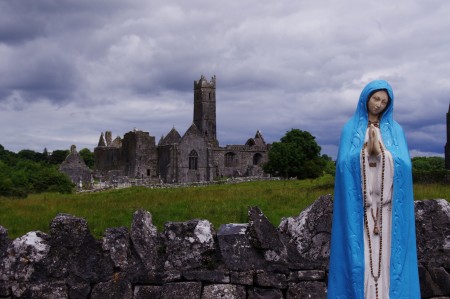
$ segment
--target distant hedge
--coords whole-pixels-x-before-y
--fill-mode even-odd
[[[450,183],[450,171],[448,170],[442,169],[444,170],[435,170],[427,171],[413,170],[413,182],[416,183]]]
[[[23,150],[17,154],[6,150],[0,144],[0,196],[24,198],[31,193],[52,192],[71,193],[73,189],[73,184],[69,178],[58,170],[58,166],[45,159],[38,153],[28,150]]]

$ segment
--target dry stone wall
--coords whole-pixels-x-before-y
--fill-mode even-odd
[[[151,214],[143,210],[135,211],[130,229],[125,227],[110,228],[106,230],[102,239],[98,240],[92,236],[84,219],[61,213],[51,221],[49,233],[31,232],[14,240],[9,239],[5,228],[0,225],[0,298],[113,298],[204,299],[221,298],[225,299],[288,298],[325,298],[331,229],[332,197],[328,195],[321,197],[298,216],[284,219],[278,228],[272,225],[258,207],[250,207],[248,213],[249,223],[223,225],[216,231],[208,220],[193,220],[185,222],[168,222],[161,233],[153,224]],[[422,298],[448,298],[450,294],[450,204],[444,200],[416,201],[416,212],[419,267]]]

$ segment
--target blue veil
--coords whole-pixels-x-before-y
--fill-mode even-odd
[[[415,223],[411,166],[411,162],[403,130],[398,123],[393,120],[393,111],[394,97],[392,89],[388,82],[380,79],[369,83],[362,91],[355,114],[345,125],[341,135],[337,162],[335,182],[331,245],[328,285],[328,298],[364,298],[364,249],[363,226],[363,200],[361,187],[360,154],[364,141],[368,120],[367,101],[372,93],[378,90],[386,90],[389,96],[390,101],[381,117],[380,126],[383,142],[392,155],[394,167],[392,210],[392,235],[390,269],[390,298],[420,298],[416,248]]]

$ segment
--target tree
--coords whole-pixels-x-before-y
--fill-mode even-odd
[[[93,152],[92,152],[87,148],[83,148],[83,149],[79,151],[79,153],[82,158],[88,167],[92,169],[94,165],[94,156]]]
[[[412,166],[413,180],[414,182],[429,183],[438,183],[445,182],[445,179],[449,172],[445,168],[445,159],[442,157],[413,157],[412,160]]]
[[[50,157],[50,155],[46,147],[45,147],[42,154],[43,158],[44,161],[47,162],[49,161]]]
[[[65,175],[58,171],[57,165],[49,165],[46,160],[41,158],[45,155],[29,150],[22,150],[17,154],[6,150],[0,144],[0,196],[4,196],[21,198],[26,197],[29,193],[52,192],[68,193],[72,192],[73,185],[70,179]],[[65,158],[64,154],[61,150],[61,158]]]
[[[43,154],[41,153],[36,152],[32,150],[25,149],[18,152],[18,156],[20,159],[24,159],[36,162],[46,161]]]
[[[281,138],[280,142],[274,142],[268,154],[269,160],[264,166],[264,171],[273,175],[286,178],[291,177],[296,177],[299,179],[312,178],[316,178],[322,175],[326,164],[326,162],[324,158],[320,156],[321,147],[317,143],[314,136],[312,136],[309,132],[296,129],[291,129]]]
[[[333,176],[335,176],[336,168],[335,162],[332,159],[332,158],[325,154],[324,155],[323,153],[322,158],[324,161],[325,165],[324,169],[324,173],[329,174]]]
[[[17,154],[14,153],[4,149],[4,148],[1,144],[0,147],[0,161],[3,161],[5,164],[10,165],[14,165],[16,162],[17,158]]]
[[[412,165],[413,171],[430,171],[441,170],[445,170],[445,159],[442,157],[415,157],[413,158],[412,159]]]
[[[71,152],[68,150],[56,150],[52,152],[52,153],[49,160],[51,164],[55,164],[58,165],[62,163],[69,154]]]

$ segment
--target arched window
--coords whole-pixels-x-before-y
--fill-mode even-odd
[[[228,167],[235,166],[237,162],[236,155],[236,154],[232,152],[229,152],[225,154],[225,166]]]
[[[262,155],[260,153],[256,153],[253,157],[253,165],[259,165],[261,163],[262,159]]]
[[[197,170],[198,166],[198,155],[196,151],[194,150],[192,150],[189,155],[189,169],[192,170]]]

